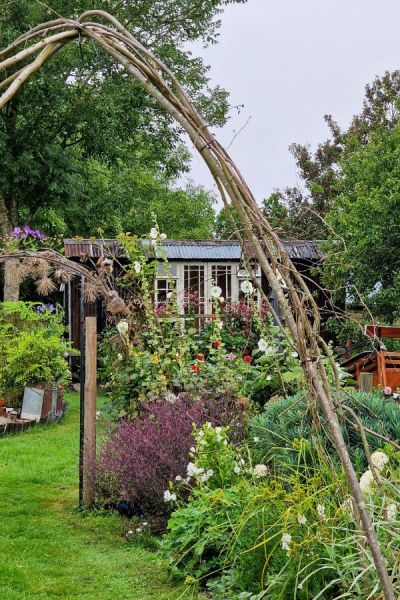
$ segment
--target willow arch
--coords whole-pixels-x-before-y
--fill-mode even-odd
[[[263,215],[242,175],[229,155],[212,134],[173,73],[153,54],[138,41],[119,21],[105,11],[92,10],[84,13],[76,20],[59,18],[37,26],[27,32],[0,53],[0,71],[24,65],[0,83],[0,90],[4,90],[0,100],[0,109],[14,96],[22,85],[49,59],[71,41],[81,37],[91,39],[118,62],[181,125],[206,163],[215,181],[229,215],[232,206],[239,215],[242,227],[240,231],[230,219],[246,253],[248,248],[244,242],[249,243],[276,297],[284,322],[289,330],[295,347],[301,359],[303,370],[315,403],[315,417],[318,421],[318,407],[324,413],[347,479],[352,496],[381,581],[383,593],[387,600],[395,600],[392,583],[388,575],[372,523],[365,505],[356,474],[341,431],[337,414],[341,410],[339,397],[331,392],[325,367],[322,361],[323,352],[327,350],[320,336],[320,318],[316,304],[305,282],[288,257],[278,236]],[[280,284],[283,279],[287,292],[286,296]]]

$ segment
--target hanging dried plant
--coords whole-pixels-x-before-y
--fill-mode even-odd
[[[25,262],[25,272],[26,272],[25,276],[31,276],[39,278],[43,278],[47,277],[49,270],[49,265],[47,261],[41,258],[35,257],[36,258],[27,259]]]
[[[53,281],[48,277],[46,276],[37,281],[36,286],[38,293],[43,296],[46,296],[53,292],[57,289],[56,286]]]
[[[65,269],[61,268],[56,270],[53,274],[53,280],[60,284],[66,284],[70,282],[72,278],[72,274],[68,271]]]
[[[99,290],[95,283],[89,281],[85,283],[84,290],[84,299],[86,303],[94,302],[96,301],[99,295]]]
[[[125,302],[118,294],[115,290],[114,290],[109,293],[109,299],[106,307],[109,312],[114,315],[119,314],[119,315],[128,316],[129,314],[129,310]]]
[[[98,274],[102,277],[107,278],[111,276],[113,271],[113,262],[110,258],[100,257],[97,262]]]

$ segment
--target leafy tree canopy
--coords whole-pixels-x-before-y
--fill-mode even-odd
[[[162,190],[168,197],[168,203],[179,196],[170,187],[175,178],[188,169],[189,154],[182,141],[180,129],[157,105],[115,62],[87,40],[80,43],[70,44],[56,55],[0,113],[0,227],[4,232],[24,218],[33,226],[43,222],[45,215],[52,216],[51,227],[59,226],[66,233],[94,225],[93,203],[108,213],[108,222],[125,226],[127,210],[136,211],[129,203],[142,195],[160,206]],[[135,0],[111,3],[105,0],[99,0],[95,7],[111,12],[124,23],[175,72],[210,124],[220,125],[225,122],[229,106],[226,92],[218,87],[210,89],[207,75],[208,67],[198,58],[193,57],[185,43],[199,39],[206,43],[213,43],[217,40],[220,15],[225,5],[246,0]],[[56,13],[73,18],[85,10],[93,8],[93,2],[86,0],[49,0],[47,4],[29,0],[9,0],[2,9],[0,17],[0,46],[4,47],[23,32],[35,24],[54,18]],[[205,192],[189,189],[188,193],[182,192],[187,203],[192,199],[205,198]],[[213,198],[209,198],[206,212],[210,210]],[[181,217],[180,222],[185,234],[186,223]],[[149,180],[154,193],[149,195]],[[132,215],[132,225],[139,222]],[[188,223],[188,230],[194,231],[192,224]],[[115,181],[116,191],[111,192]]]

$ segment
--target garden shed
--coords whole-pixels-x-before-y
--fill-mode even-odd
[[[241,299],[242,293],[240,288],[241,282],[248,278],[248,273],[244,265],[242,250],[238,241],[232,240],[165,240],[160,249],[160,266],[154,285],[155,306],[159,307],[165,305],[171,287],[175,287],[181,314],[185,315],[185,304],[189,297],[196,299],[200,319],[210,318],[212,311],[211,287],[216,284],[220,287],[226,302],[236,302]],[[311,240],[288,240],[283,242],[285,248],[296,267],[307,279],[309,286],[315,291],[321,311],[328,310],[329,299],[321,290],[311,270],[320,264],[322,257],[320,242]],[[64,239],[65,256],[71,260],[84,261],[86,265],[95,264],[100,257],[123,260],[121,247],[116,239]],[[68,284],[65,300],[70,339],[79,348],[79,324],[80,288],[79,281]],[[267,281],[251,251],[250,258],[254,274],[258,278],[271,303],[276,306],[275,298],[269,289]],[[105,317],[99,304],[98,316],[99,331],[105,323]],[[162,257],[167,258],[169,265],[167,273]],[[260,294],[257,294],[256,302],[261,303]]]

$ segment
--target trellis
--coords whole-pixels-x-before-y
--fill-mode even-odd
[[[319,423],[318,411],[322,409],[329,427],[329,431],[340,458],[354,502],[356,512],[360,519],[381,581],[385,599],[395,600],[392,583],[388,575],[380,549],[340,427],[338,413],[343,414],[338,393],[332,394],[323,360],[323,354],[330,354],[320,335],[320,317],[315,301],[306,284],[291,262],[277,234],[263,215],[244,179],[229,155],[212,134],[171,70],[144,46],[111,15],[103,11],[92,10],[84,13],[76,20],[59,18],[37,26],[18,38],[14,43],[0,53],[0,71],[22,64],[21,68],[5,78],[0,87],[4,92],[0,99],[0,109],[14,96],[19,89],[43,64],[72,40],[88,39],[93,41],[112,57],[157,100],[160,105],[182,126],[203,158],[212,174],[245,253],[247,249],[243,241],[248,241],[262,269],[277,300],[283,318],[298,353],[313,399],[312,406],[315,423]],[[242,227],[239,232],[232,217],[232,206],[239,215]],[[339,381],[336,373],[336,386],[339,392]],[[101,18],[106,24],[92,20]],[[332,359],[332,369],[337,372]]]

